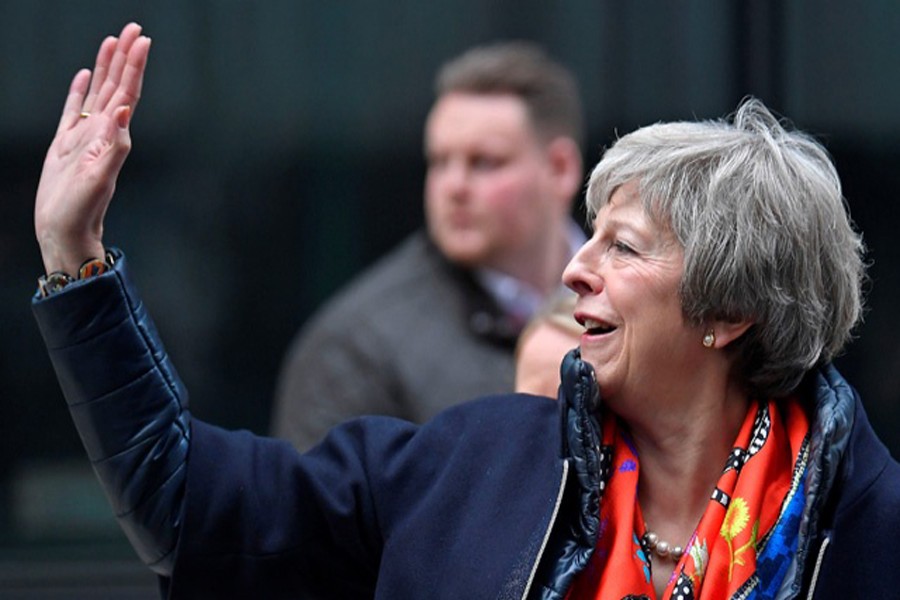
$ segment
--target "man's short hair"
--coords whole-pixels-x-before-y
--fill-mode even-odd
[[[452,92],[480,94],[509,94],[523,99],[536,132],[543,137],[550,138],[562,135],[571,138],[582,146],[584,135],[584,122],[578,87],[574,76],[569,70],[551,59],[539,45],[528,42],[517,41],[499,43],[473,48],[448,62],[440,69],[435,80],[435,91],[438,98]]]

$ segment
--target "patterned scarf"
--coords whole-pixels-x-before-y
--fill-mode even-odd
[[[797,399],[752,403],[726,465],[697,528],[686,546],[663,595],[664,600],[714,600],[774,597],[784,579],[797,546],[800,518],[805,496],[805,477],[809,447],[808,439],[809,421]],[[639,460],[634,447],[615,419],[607,417],[602,424],[600,525],[596,549],[587,567],[576,578],[566,600],[654,599],[655,595],[651,580],[650,549],[641,543],[645,528],[637,496]]]

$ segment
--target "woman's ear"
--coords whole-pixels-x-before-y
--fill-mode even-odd
[[[704,346],[720,349],[724,348],[739,338],[753,325],[753,321],[715,321],[705,328],[705,334],[703,340]]]

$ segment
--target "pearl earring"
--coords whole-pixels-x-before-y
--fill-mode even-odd
[[[715,334],[713,330],[709,330],[704,336],[702,342],[703,346],[707,348],[711,348],[714,346],[716,339]]]

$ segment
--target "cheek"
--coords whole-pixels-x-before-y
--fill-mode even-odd
[[[504,173],[483,180],[477,187],[477,196],[482,206],[490,215],[508,227],[518,228],[530,222],[541,218],[537,209],[540,196],[540,188],[535,180],[520,173]]]
[[[632,333],[644,339],[653,332],[666,333],[666,339],[659,339],[664,344],[669,335],[685,329],[680,301],[674,286],[669,284],[663,285],[648,284],[647,278],[623,268],[616,276],[610,276],[607,272],[605,292],[613,307],[624,321]]]
[[[439,200],[441,197],[441,179],[439,176],[427,175],[425,179],[424,188],[424,202],[426,207],[434,207],[439,205]]]
[[[646,305],[639,319],[637,319],[636,335],[642,348],[648,355],[660,358],[666,362],[673,361],[684,352],[685,346],[693,340],[691,329],[685,324],[679,302],[667,297],[653,297],[647,296]]]

